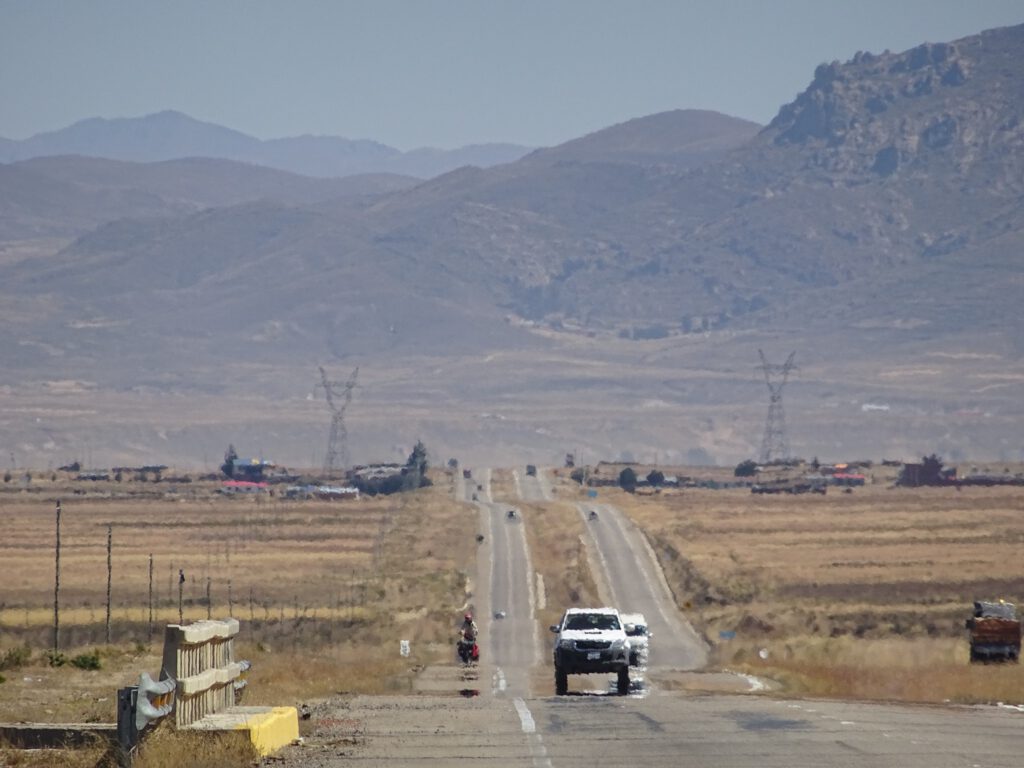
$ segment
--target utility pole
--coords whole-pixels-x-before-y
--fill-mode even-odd
[[[112,582],[112,525],[108,524],[107,539],[107,574],[106,597],[106,612],[105,633],[107,646],[111,643],[111,604]]]
[[[56,531],[55,554],[55,577],[54,600],[53,641],[53,650],[55,655],[59,650],[59,603],[60,581],[60,559],[61,537],[61,502],[57,499],[56,506]]]
[[[152,641],[154,620],[153,611],[153,581],[154,569],[153,554],[149,553],[149,567],[148,571],[149,575],[149,591],[148,598],[149,616],[148,620],[149,626],[149,640]]]

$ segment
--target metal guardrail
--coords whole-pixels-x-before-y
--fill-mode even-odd
[[[140,677],[140,681],[137,688],[138,694],[136,702],[135,727],[139,732],[149,723],[173,712],[177,683],[172,677],[159,682],[154,681],[147,673],[143,672]]]

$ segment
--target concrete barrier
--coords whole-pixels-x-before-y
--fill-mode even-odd
[[[206,620],[187,625],[168,625],[165,632],[161,680],[172,679],[176,681],[173,715],[176,727],[200,730],[244,730],[255,747],[264,756],[298,739],[298,713],[294,707],[236,707],[236,693],[245,685],[244,674],[249,668],[249,662],[235,660],[233,641],[239,630],[239,621],[231,618],[226,620]]]

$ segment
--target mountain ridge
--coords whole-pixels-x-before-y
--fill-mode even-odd
[[[871,455],[1017,455],[1024,416],[1024,318],[1017,309],[1024,294],[1024,97],[1024,25],[897,53],[867,54],[818,68],[808,86],[764,128],[685,110],[648,116],[492,168],[461,167],[424,181],[346,198],[320,197],[300,180],[291,198],[228,200],[216,207],[175,210],[153,191],[158,211],[86,226],[55,251],[0,260],[0,311],[10,330],[0,349],[12,367],[0,373],[0,386],[30,392],[32,381],[83,377],[105,391],[143,386],[181,415],[188,407],[172,400],[178,386],[202,398],[269,398],[230,422],[258,440],[257,423],[299,452],[313,427],[287,427],[287,419],[317,421],[303,378],[326,360],[338,367],[359,364],[369,377],[361,439],[380,456],[403,432],[432,437],[449,456],[467,447],[494,460],[517,460],[534,446],[557,458],[568,446],[643,455],[674,445],[679,453],[731,460],[756,452],[763,416],[763,384],[753,368],[763,347],[771,359],[797,348],[802,375],[789,386],[796,451],[810,455],[832,451]],[[22,205],[36,227],[59,210],[33,211],[29,198]],[[860,404],[889,404],[884,420]],[[114,203],[124,187],[100,186]],[[177,446],[200,441],[182,429]],[[0,166],[0,172],[29,173],[20,166]]]
[[[425,178],[471,162],[487,166],[512,161],[529,152],[531,148],[510,144],[477,144],[450,150],[420,148],[405,152],[372,140],[312,135],[262,140],[233,129],[196,119],[175,110],[165,110],[136,118],[86,118],[64,128],[40,133],[23,140],[0,139],[0,162],[8,163],[55,155],[79,155],[126,161],[151,162],[198,157],[218,158],[246,162],[308,176],[329,178],[371,173],[391,173]]]

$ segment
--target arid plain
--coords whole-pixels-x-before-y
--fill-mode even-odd
[[[254,660],[249,697],[288,704],[339,691],[407,690],[423,665],[450,662],[450,642],[460,610],[472,604],[476,517],[471,505],[452,502],[452,474],[434,471],[435,486],[411,494],[341,503],[222,497],[196,483],[161,498],[145,498],[158,484],[130,483],[138,495],[100,499],[110,488],[76,496],[69,480],[37,480],[35,492],[9,491],[0,499],[6,526],[2,554],[5,589],[0,614],[0,654],[27,644],[32,660],[0,686],[0,713],[10,720],[114,720],[113,687],[130,683],[143,671],[156,672],[162,625],[178,621],[178,570],[183,571],[182,610],[186,620],[232,614],[243,622],[243,651]],[[681,610],[712,644],[714,665],[766,676],[790,693],[919,701],[1015,701],[1024,676],[1018,666],[970,666],[963,626],[973,599],[1020,599],[1024,586],[1020,518],[1024,495],[1018,488],[899,489],[882,478],[849,494],[757,496],[744,489],[688,489],[641,496],[601,487],[600,499],[622,509],[648,535]],[[546,606],[537,619],[548,624],[565,604],[584,604],[598,599],[576,506],[587,494],[560,469],[554,477],[555,502],[520,504],[536,567],[546,587]],[[61,650],[68,656],[98,648],[105,674],[47,666],[45,654],[53,639],[55,496],[63,496],[60,613]],[[111,643],[106,643],[106,538],[112,530]],[[515,502],[510,470],[494,472],[493,496]],[[149,557],[153,554],[153,632],[149,622]],[[399,659],[397,639],[411,640],[412,658]]]

